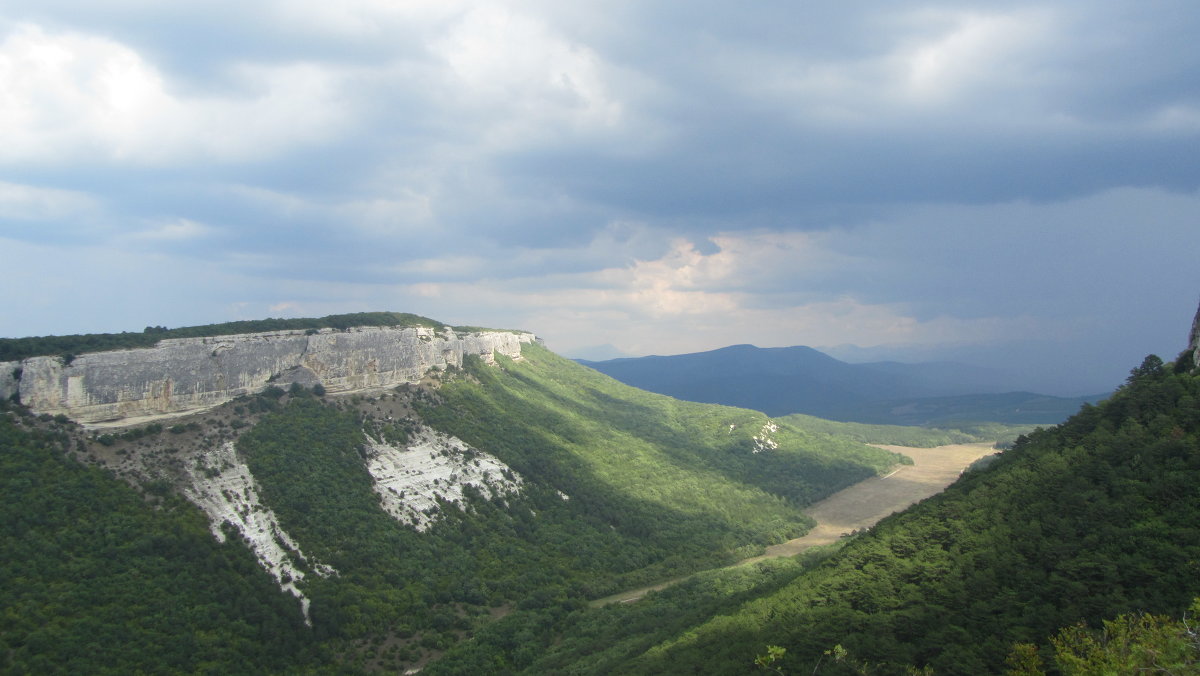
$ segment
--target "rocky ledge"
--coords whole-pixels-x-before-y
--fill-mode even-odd
[[[533,334],[501,331],[456,332],[448,328],[439,332],[429,328],[358,327],[345,330],[334,329],[285,331],[200,338],[165,339],[153,347],[81,354],[68,363],[59,357],[33,357],[21,361],[0,363],[0,397],[17,393],[24,404],[37,413],[63,414],[81,423],[117,422],[152,416],[186,414],[218,405],[242,395],[254,394],[274,385],[286,388],[294,382],[309,387],[319,384],[332,394],[390,387],[419,380],[432,371],[462,364],[466,355],[476,355],[491,363],[496,353],[519,359],[522,344],[539,341]]]

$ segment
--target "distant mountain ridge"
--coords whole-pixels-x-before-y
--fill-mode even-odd
[[[742,344],[699,353],[617,359],[602,361],[576,360],[582,364],[635,387],[687,400],[751,408],[776,417],[797,412],[835,420],[896,424],[928,424],[960,420],[985,420],[1019,423],[1050,424],[1060,422],[1086,402],[1095,402],[1105,395],[1073,398],[1055,397],[1025,392],[1004,392],[998,373],[986,368],[949,362],[906,363],[890,362],[850,364],[806,346],[763,348]]]

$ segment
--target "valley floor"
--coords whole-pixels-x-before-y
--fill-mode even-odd
[[[877,447],[907,455],[914,460],[914,465],[900,467],[887,475],[864,480],[812,505],[804,511],[818,523],[803,537],[768,547],[763,555],[744,560],[734,565],[744,565],[770,558],[793,556],[813,547],[830,544],[853,531],[871,527],[881,519],[940,492],[956,480],[965,469],[978,459],[996,452],[991,443],[973,443],[924,448],[884,445]],[[685,578],[678,578],[654,585],[628,591],[593,601],[594,606],[636,601],[650,592],[665,588]]]

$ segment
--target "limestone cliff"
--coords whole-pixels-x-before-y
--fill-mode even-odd
[[[1200,369],[1200,309],[1198,309],[1189,336],[1189,340],[1188,347],[1191,351],[1194,366]]]
[[[297,381],[307,386],[320,384],[333,393],[388,387],[419,380],[434,369],[461,365],[465,355],[477,355],[491,363],[495,352],[518,358],[522,344],[538,340],[531,333],[493,332],[457,333],[450,329],[439,332],[429,328],[358,327],[345,330],[285,331],[199,338],[165,339],[152,348],[121,350],[81,354],[65,365],[60,357],[34,357],[18,362],[0,363],[0,397],[18,392],[22,402],[37,413],[64,414],[79,422],[92,423],[167,414],[182,414],[215,406],[241,395],[257,393],[273,384],[285,386]]]

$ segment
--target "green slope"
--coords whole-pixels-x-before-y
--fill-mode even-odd
[[[776,419],[781,422],[813,432],[840,436],[865,443],[926,448],[952,444],[984,442],[997,442],[1002,446],[1008,445],[1020,435],[1033,431],[1034,426],[987,422],[979,423],[960,423],[953,426],[929,427],[832,421],[801,414],[792,414]]]
[[[4,504],[0,589],[0,671],[287,673],[309,670],[404,670],[449,651],[446,670],[480,656],[503,672],[533,663],[550,633],[531,629],[586,608],[586,599],[735,560],[809,528],[802,506],[861,479],[884,471],[904,458],[849,439],[783,422],[772,428],[763,413],[680,401],[640,392],[531,344],[518,361],[501,358],[495,367],[473,360],[435,389],[414,387],[384,394],[390,406],[407,399],[425,421],[501,459],[524,477],[522,495],[491,499],[470,493],[463,509],[443,503],[443,519],[421,533],[382,512],[362,459],[364,435],[402,437],[409,422],[384,419],[375,397],[321,398],[308,392],[272,390],[200,416],[181,429],[214,444],[237,435],[237,449],[258,480],[261,496],[304,553],[302,590],[311,600],[312,629],[303,627],[296,600],[278,589],[236,538],[218,546],[199,512],[157,484],[150,499],[61,451],[91,443],[106,453],[177,459],[181,437],[155,428],[89,441],[74,425],[42,438],[5,418],[0,437]],[[471,652],[490,636],[509,636],[512,644],[502,655]],[[316,562],[334,567],[338,574],[321,577]]]
[[[765,415],[742,409],[685,402],[628,387],[536,345],[526,345],[520,362],[499,357],[499,369],[471,362],[468,377],[445,384],[438,393],[441,404],[424,406],[421,416],[446,431],[495,454],[519,472],[566,493],[580,509],[611,524],[619,532],[638,537],[652,560],[679,560],[681,552],[710,562],[728,560],[739,546],[776,542],[804,531],[809,522],[799,509],[845,486],[882,471],[903,459],[848,439],[783,425],[765,434],[777,448],[759,451],[754,437],[764,437]]]
[[[252,674],[302,670],[317,664],[317,654],[295,598],[282,594],[246,548],[232,542],[217,544],[200,512],[179,498],[143,496],[98,469],[82,466],[69,458],[71,427],[0,411],[0,673],[193,673]]]
[[[814,570],[735,608],[725,608],[666,636],[640,655],[602,666],[582,653],[555,662],[571,673],[745,673],[754,657],[773,644],[787,649],[777,665],[786,673],[812,673],[820,661],[820,673],[854,673],[853,665],[872,664],[872,673],[904,673],[908,666],[930,666],[939,674],[1001,673],[1014,643],[1044,643],[1060,628],[1082,621],[1093,622],[1140,610],[1179,616],[1200,589],[1200,376],[1157,369],[1151,363],[1104,404],[1086,408],[1060,427],[1031,433],[987,469],[969,473],[946,492],[880,524]],[[671,624],[673,603],[667,595],[646,601]],[[840,644],[854,657],[839,664],[823,653]],[[617,623],[598,630],[615,642],[624,635]],[[594,616],[575,625],[598,623]],[[570,634],[557,643],[571,644]]]

